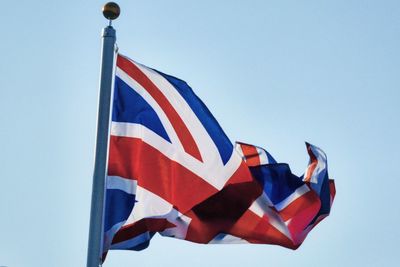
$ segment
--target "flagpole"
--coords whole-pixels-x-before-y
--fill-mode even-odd
[[[103,14],[109,21],[109,26],[103,28],[102,33],[101,73],[99,91],[98,115],[97,124],[97,131],[93,180],[90,221],[87,262],[87,267],[99,267],[101,264],[103,235],[103,221],[105,182],[107,167],[107,163],[109,136],[111,99],[113,75],[116,35],[116,31],[111,25],[111,21],[119,17],[120,11],[119,7],[116,3],[110,2],[103,6]]]

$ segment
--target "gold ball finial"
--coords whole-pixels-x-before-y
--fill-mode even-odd
[[[102,10],[104,17],[108,19],[109,20],[113,20],[117,18],[120,14],[120,9],[119,5],[114,2],[108,2],[103,6]]]

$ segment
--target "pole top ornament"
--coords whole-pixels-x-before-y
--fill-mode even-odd
[[[103,6],[102,11],[105,18],[109,20],[114,20],[119,17],[120,13],[120,8],[118,4],[114,2],[108,2]]]

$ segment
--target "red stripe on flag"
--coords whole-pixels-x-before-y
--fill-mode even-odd
[[[137,180],[139,185],[164,199],[178,208],[180,212],[184,212],[188,210],[198,203],[219,191],[200,177],[178,163],[168,158],[159,151],[151,146],[145,143],[140,139],[135,138],[111,136],[110,141],[110,146],[108,170],[108,174],[122,177]]]
[[[133,63],[129,60],[118,54],[117,62],[117,66],[130,76],[133,79],[139,83],[155,100],[160,106],[170,121],[176,133],[182,144],[185,151],[194,157],[201,161],[202,161],[201,155],[199,151],[198,147],[193,137],[187,128],[182,119],[165,96],[149,78]]]
[[[113,239],[112,244],[116,244],[133,238],[137,236],[146,232],[154,232],[163,231],[166,229],[176,227],[176,226],[165,219],[155,218],[145,218],[134,223],[123,227],[117,232]]]
[[[312,174],[314,171],[317,165],[318,161],[316,157],[312,151],[311,148],[311,147],[307,142],[306,147],[307,145],[307,151],[310,157],[310,160],[311,162],[308,167],[304,178],[303,180],[307,182],[309,182],[311,178]]]
[[[256,166],[260,165],[260,161],[259,154],[255,146],[245,144],[241,143],[243,144],[240,144],[246,162],[248,166]]]
[[[330,197],[330,205],[332,206],[336,193],[336,190],[334,180],[330,179],[329,181]]]
[[[235,224],[228,233],[239,237],[251,243],[262,244],[274,244],[282,246],[293,249],[297,248],[290,239],[277,229],[269,222],[269,218],[266,216],[261,217],[256,214],[250,210],[247,210],[239,220]]]
[[[293,202],[285,208],[279,212],[280,215],[284,221],[289,221],[288,225],[287,225],[292,237],[292,238],[296,245],[303,241],[303,231],[313,220],[320,209],[321,203],[318,195],[314,191],[310,191],[298,198]]]
[[[279,212],[280,215],[284,221],[286,221],[300,215],[302,215],[302,219],[307,220],[308,217],[311,217],[307,223],[306,224],[307,226],[318,212],[321,204],[320,205],[320,200],[318,196],[315,192],[311,190],[296,199],[291,203]],[[316,210],[317,211],[312,214],[314,215],[308,214],[308,216],[303,217],[306,214],[302,214],[302,212],[312,206],[312,210]]]

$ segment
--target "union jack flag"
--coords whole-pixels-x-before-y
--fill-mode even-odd
[[[119,54],[117,58],[111,129],[104,223],[103,253],[104,257],[110,249],[139,250],[146,248],[155,233],[199,243],[248,243],[275,244],[294,249],[300,245],[310,230],[329,213],[335,194],[334,182],[328,178],[326,155],[320,148],[306,143],[310,161],[304,176],[299,177],[294,175],[287,164],[279,163],[265,150],[259,147],[243,143],[232,144],[208,109],[184,81],[145,66]]]

